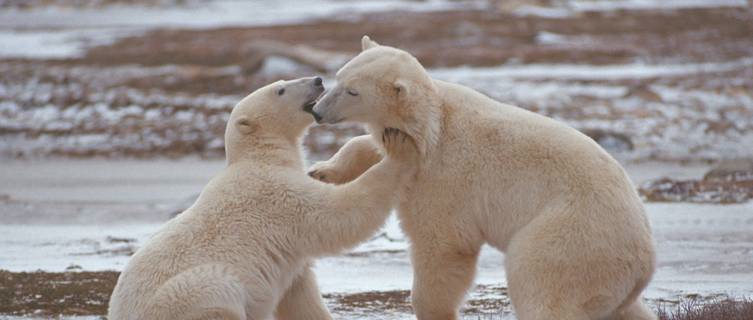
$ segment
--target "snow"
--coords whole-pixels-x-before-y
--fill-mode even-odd
[[[568,5],[573,8],[579,11],[602,11],[625,10],[644,10],[667,9],[700,8],[731,7],[747,7],[749,3],[745,0],[650,0],[571,0]]]
[[[532,16],[555,19],[571,17],[580,13],[597,11],[604,12],[623,10],[659,10],[676,9],[703,8],[736,7],[744,8],[748,7],[747,0],[567,0],[556,2],[550,7],[531,5],[523,5],[511,11],[518,16]]]
[[[4,247],[0,254],[0,268],[12,271],[33,271],[37,270],[54,271],[63,271],[72,266],[79,266],[84,270],[122,270],[130,257],[126,255],[120,255],[98,254],[98,252],[106,252],[125,248],[131,244],[110,243],[106,237],[123,238],[134,238],[139,240],[135,244],[140,246],[155,231],[159,228],[161,224],[152,224],[118,225],[110,226],[84,225],[12,225],[8,224],[0,225],[0,246]]]
[[[522,6],[513,10],[513,14],[520,16],[530,16],[546,18],[565,18],[569,17],[573,15],[572,11],[566,8],[555,8],[547,7],[531,6],[525,5],[527,6]]]
[[[440,68],[430,71],[433,76],[450,81],[462,78],[472,78],[476,79],[489,78],[553,78],[575,80],[612,80],[629,78],[634,79],[658,77],[677,76],[708,72],[720,72],[729,71],[753,65],[753,58],[745,58],[734,61],[701,63],[669,64],[654,65],[641,63],[614,65],[549,64],[505,65],[493,67],[476,67]],[[553,35],[545,35],[544,39],[552,41]]]
[[[249,1],[227,0],[208,1],[206,5],[199,5],[164,7],[152,7],[133,5],[115,5],[98,8],[75,8],[49,7],[27,10],[5,9],[0,13],[0,28],[94,28],[118,26],[123,27],[138,27],[209,28],[229,26],[247,26],[294,23],[335,14],[342,15],[394,10],[435,11],[468,7],[468,2],[438,0],[420,1],[386,0],[350,1],[327,0],[323,1],[313,0]]]
[[[277,56],[269,56],[264,59],[262,66],[258,72],[261,75],[295,74],[296,71],[310,69],[310,68],[291,59],[285,57]],[[315,74],[317,71],[311,70],[310,74]]]
[[[0,268],[15,271],[63,271],[71,265],[80,266],[82,270],[121,270],[129,258],[118,250],[141,246],[166,221],[165,213],[196,194],[211,176],[225,164],[220,161],[183,160],[179,161],[78,161],[59,161],[23,162],[9,161],[9,166],[0,171],[0,193],[11,199],[1,201],[0,230]],[[648,203],[646,207],[655,234],[658,262],[657,272],[646,293],[647,298],[673,300],[689,294],[709,295],[723,293],[732,296],[753,296],[753,238],[753,203],[723,206],[679,203]],[[353,293],[366,291],[409,290],[413,281],[407,242],[394,215],[373,239],[357,246],[346,254],[317,260],[315,270],[321,290],[326,293]],[[699,177],[707,168],[698,165],[689,167],[659,163],[644,163],[627,165],[627,170],[637,184],[660,175],[671,174],[678,177]],[[505,286],[504,255],[494,249],[484,246],[478,263],[477,284]],[[33,208],[21,218],[14,216],[14,203]],[[78,209],[67,213],[66,204],[79,203]],[[134,239],[126,243],[108,240],[112,238]],[[57,220],[54,215],[67,217],[63,221]]]
[[[85,48],[114,41],[120,37],[139,34],[155,28],[210,28],[234,26],[251,26],[295,23],[333,15],[346,20],[350,15],[392,10],[434,11],[468,7],[473,4],[460,1],[435,0],[425,1],[383,0],[355,1],[340,1],[336,0],[318,1],[313,0],[249,1],[218,0],[209,2],[205,5],[195,5],[164,7],[160,6],[116,5],[102,7],[80,8],[51,6],[29,9],[4,9],[0,11],[0,43],[13,45],[0,45],[0,57],[57,58],[79,57]]]
[[[697,294],[723,293],[733,296],[751,296],[753,292],[753,250],[753,233],[753,203],[720,206],[680,203],[674,204],[659,203],[646,205],[657,244],[658,269],[645,295],[649,298],[659,298],[674,294]]]
[[[60,320],[100,320],[103,318],[100,316],[55,316],[54,320],[55,319]],[[34,320],[49,319],[49,317],[45,317],[25,316],[20,316],[0,315],[0,320]]]
[[[640,63],[605,65],[540,64],[520,65],[509,64],[493,67],[464,67],[431,69],[430,73],[436,78],[469,86],[499,101],[529,109],[562,121],[578,129],[625,133],[631,140],[635,150],[613,154],[623,159],[641,160],[650,159],[674,160],[681,159],[717,159],[753,156],[753,147],[740,147],[753,145],[753,119],[749,114],[753,107],[753,100],[746,94],[729,94],[711,87],[706,77],[724,77],[729,82],[738,81],[736,76],[725,76],[718,73],[751,68],[753,59],[749,57],[732,61],[677,64],[652,64]],[[661,78],[671,83],[688,79],[703,81],[703,85],[665,85],[663,81],[641,89],[649,95],[656,95],[655,99],[638,96],[627,83],[633,79]],[[721,129],[710,129],[710,125],[731,122],[736,125]],[[551,41],[552,36],[544,34],[543,38]]]
[[[33,32],[27,31],[0,31],[0,43],[7,44],[0,47],[0,56],[8,57],[21,56],[36,58],[55,58],[79,56],[82,52],[72,41],[77,34],[69,31],[37,31]]]
[[[111,43],[118,39],[129,35],[133,35],[143,31],[143,29],[109,27],[95,28],[49,28],[45,27],[37,28],[29,28],[9,26],[3,26],[5,19],[9,19],[4,9],[0,14],[0,43],[13,45],[0,45],[0,57],[53,58],[71,58],[83,56],[86,48],[98,45],[103,45]]]
[[[567,36],[554,33],[545,31],[541,31],[536,35],[535,40],[537,43],[546,44],[558,44],[567,42]]]

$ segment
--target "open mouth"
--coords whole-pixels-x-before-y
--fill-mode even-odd
[[[317,100],[312,100],[310,101],[305,103],[302,108],[303,108],[304,111],[311,113],[313,112],[313,108],[317,102]]]
[[[318,123],[321,119],[321,116],[320,116],[314,112],[313,113],[313,108],[316,104],[321,95],[303,104],[302,109],[303,111],[311,114]]]
[[[308,112],[309,113],[313,116],[317,123],[323,118],[314,112],[314,107],[321,97],[324,96],[324,90],[321,90],[318,95],[312,99],[304,103],[302,108],[304,112]]]

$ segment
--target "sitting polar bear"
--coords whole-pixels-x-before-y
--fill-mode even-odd
[[[518,319],[655,319],[655,315],[642,303],[641,294],[654,273],[655,256],[651,231],[641,200],[622,167],[590,138],[557,121],[513,106],[502,104],[466,87],[432,79],[416,59],[402,50],[379,45],[365,37],[362,41],[363,51],[336,74],[338,83],[312,109],[325,124],[346,121],[364,122],[373,136],[387,127],[395,127],[413,138],[420,152],[417,176],[402,189],[398,210],[402,228],[410,239],[414,274],[412,304],[419,319],[456,319],[458,308],[474,277],[475,266],[481,246],[486,243],[506,253],[505,265],[510,297]],[[381,140],[363,136],[350,140],[331,160],[313,166],[309,174],[318,179],[338,184],[348,182],[381,158],[375,151]]]
[[[227,167],[209,182],[194,205],[169,222],[136,252],[119,278],[111,298],[108,319],[205,319],[209,318],[244,319],[267,319],[275,314],[278,319],[332,319],[322,302],[310,265],[311,258],[337,253],[370,237],[384,222],[394,204],[395,188],[413,170],[417,155],[413,143],[396,130],[388,129],[383,136],[387,158],[352,182],[339,186],[328,185],[310,178],[304,172],[300,146],[301,136],[314,119],[308,112],[323,89],[320,78],[305,78],[292,81],[281,81],[259,89],[242,100],[232,111],[225,134]]]

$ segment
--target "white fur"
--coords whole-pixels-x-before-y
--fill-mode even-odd
[[[324,89],[308,78],[275,83],[254,92],[240,102],[232,111],[226,132],[227,167],[209,182],[194,205],[169,222],[136,252],[121,275],[111,297],[108,319],[266,319],[274,315],[279,319],[331,319],[322,302],[310,265],[313,258],[337,253],[370,237],[385,220],[394,204],[394,190],[404,175],[410,175],[415,162],[415,148],[395,133],[385,135],[389,146],[386,158],[352,182],[338,186],[327,185],[304,175],[299,140],[313,118],[301,110],[305,102],[314,100]],[[285,94],[277,94],[284,87]]]
[[[486,243],[506,253],[505,265],[510,296],[518,319],[656,319],[643,304],[640,295],[654,273],[655,255],[651,231],[641,201],[622,167],[591,139],[564,124],[534,113],[495,101],[467,87],[432,79],[414,57],[401,50],[379,45],[365,37],[362,42],[364,50],[337,73],[338,83],[314,108],[324,122],[357,121],[366,123],[371,132],[381,132],[381,128],[394,127],[406,132],[418,143],[421,154],[417,178],[404,186],[399,207],[401,226],[410,239],[414,272],[412,304],[419,319],[456,319],[458,308],[473,280],[479,249]],[[348,144],[329,161],[316,164],[311,170],[314,177],[358,177],[364,166],[354,166],[349,158],[372,159],[378,140],[359,137],[356,142]]]

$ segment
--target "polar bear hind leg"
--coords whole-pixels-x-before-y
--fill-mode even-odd
[[[231,271],[229,267],[216,264],[209,264],[195,267],[179,274],[170,279],[161,286],[154,295],[142,319],[166,320],[171,319],[206,319],[247,320],[245,308],[249,297],[240,280]]]
[[[607,320],[654,320],[659,319],[642,300],[640,297],[639,297],[626,307],[621,309]]]
[[[293,282],[291,286],[286,292],[277,306],[275,313],[277,320],[331,320],[332,318],[322,300],[321,295],[316,282],[316,277],[310,266],[306,266],[302,272]]]
[[[594,228],[571,219],[572,215],[543,213],[516,234],[510,242],[505,261],[509,292],[514,309],[519,320],[531,320],[550,319],[573,320],[608,319],[628,298],[636,286],[631,266],[606,245],[594,239]],[[635,313],[637,309],[628,309],[629,314]]]

